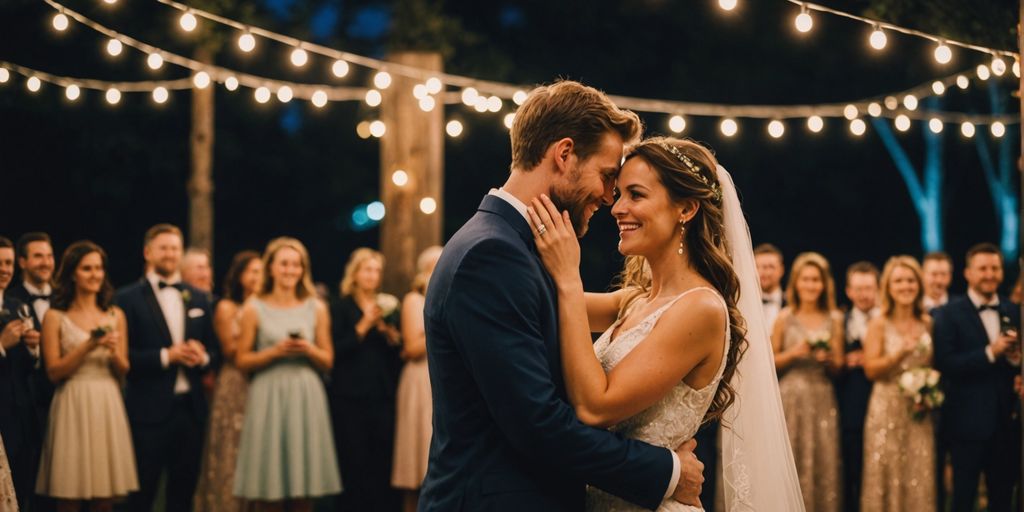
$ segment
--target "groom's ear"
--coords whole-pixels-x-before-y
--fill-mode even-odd
[[[575,144],[572,138],[566,137],[553,143],[550,150],[554,166],[559,173],[568,172],[573,166],[572,160],[576,157],[575,150]]]

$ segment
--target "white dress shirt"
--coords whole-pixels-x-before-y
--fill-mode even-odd
[[[781,287],[777,287],[773,292],[765,294],[764,293],[762,298],[763,302],[762,305],[766,324],[770,329],[773,328],[775,321],[782,308],[783,296],[783,291]]]
[[[181,282],[180,274],[176,274],[168,279],[164,279],[151,270],[146,276],[153,289],[154,294],[158,302],[171,337],[172,344],[177,345],[185,342],[185,306],[181,292],[176,288],[169,286],[162,289],[158,286],[160,281],[173,285]],[[184,394],[190,391],[190,385],[183,369],[178,368],[174,390],[175,394]],[[168,368],[170,364],[168,351],[166,347],[160,351],[161,364],[163,368]]]
[[[529,222],[527,205],[516,197],[501,188],[494,188],[489,191],[489,195],[495,196],[507,202],[512,206]],[[677,454],[673,451],[669,450],[672,456],[673,464],[673,470],[672,475],[665,498],[671,497],[674,492],[681,473],[681,463]]]
[[[46,313],[50,308],[51,303],[49,299],[36,299],[30,303],[41,326]],[[50,284],[45,284],[42,288],[38,288],[24,280],[23,285],[30,295],[41,295],[50,296],[52,293],[52,288]],[[40,344],[33,348],[28,348],[29,352],[38,359],[40,356]]]
[[[860,340],[862,344],[867,331],[869,321],[877,316],[880,312],[879,308],[875,307],[867,311],[860,310],[854,306],[850,312],[850,320],[847,324],[846,329],[846,339],[848,343],[854,340]]]
[[[929,311],[933,309],[944,305],[948,303],[949,298],[948,293],[941,296],[938,300],[934,299],[927,295],[923,296],[923,306],[926,311]]]
[[[996,363],[996,357],[991,346],[1000,335],[1000,330],[1001,324],[999,311],[988,309],[978,313],[984,327],[989,340],[989,345],[985,347],[985,352],[988,359],[991,363]],[[983,297],[972,289],[968,289],[967,296],[976,309],[983,305],[989,305],[998,306],[1000,303],[998,296],[993,296],[991,300],[986,301]],[[1020,364],[1020,360],[1008,357],[1008,361],[1016,366]]]

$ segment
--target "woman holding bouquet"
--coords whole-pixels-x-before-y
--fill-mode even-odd
[[[396,325],[399,314],[399,302],[396,297],[380,292],[384,262],[383,254],[368,248],[358,248],[350,255],[340,286],[340,297],[332,303],[333,335],[336,358],[329,389],[338,459],[346,489],[337,502],[338,511],[394,510],[398,508],[398,494],[390,485],[395,423],[395,399],[400,363],[400,336]]]
[[[788,306],[781,311],[775,322],[772,337],[776,368],[780,373],[779,388],[806,510],[820,512],[839,512],[842,501],[842,490],[838,410],[830,375],[840,372],[844,361],[844,324],[842,315],[835,307],[835,288],[828,261],[819,253],[807,252],[799,255],[794,262],[786,290]]]
[[[922,270],[911,256],[893,256],[885,265],[881,280],[882,314],[870,322],[864,342],[864,371],[874,383],[865,424],[865,451],[861,511],[935,510],[936,492],[934,438],[930,410],[941,404],[941,395],[937,388],[938,374],[931,369],[932,345],[930,333],[932,320],[924,311]]]

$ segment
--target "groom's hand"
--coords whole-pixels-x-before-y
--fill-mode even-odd
[[[687,505],[701,507],[700,496],[704,479],[703,474],[704,464],[698,460],[694,453],[697,443],[695,439],[690,439],[674,450],[680,461],[680,477],[672,497],[677,501]]]

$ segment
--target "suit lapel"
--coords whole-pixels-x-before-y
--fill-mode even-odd
[[[147,279],[143,278],[141,282],[143,296],[151,311],[154,321],[157,325],[160,332],[164,339],[164,345],[168,347],[172,345],[172,338],[164,314],[154,293],[151,284]]]
[[[983,341],[986,346],[989,342],[988,334],[981,320],[980,315],[969,298],[965,297],[962,306],[962,311],[968,319],[969,324],[974,331],[979,340]]]

